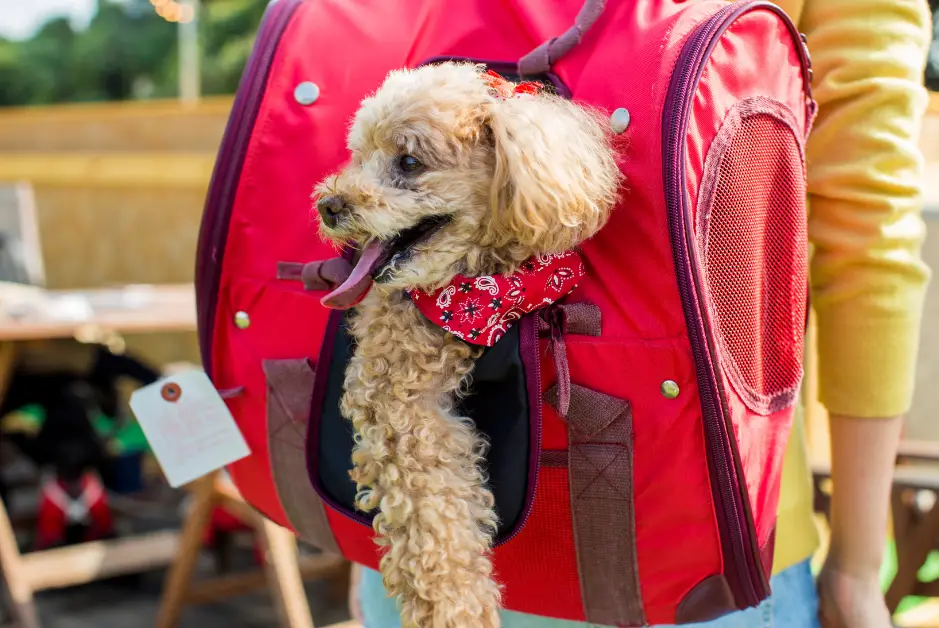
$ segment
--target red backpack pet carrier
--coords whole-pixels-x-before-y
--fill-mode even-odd
[[[587,275],[555,311],[561,324],[541,325],[533,313],[479,358],[465,411],[489,437],[488,471],[501,523],[493,560],[508,610],[617,626],[696,622],[755,605],[768,596],[782,460],[800,388],[807,303],[806,192],[803,145],[814,115],[808,53],[796,27],[778,7],[762,0],[650,0],[604,3],[598,0],[358,0],[275,0],[267,11],[236,97],[208,195],[199,243],[197,277],[200,342],[205,368],[228,404],[253,453],[228,469],[244,497],[266,516],[319,547],[376,569],[379,556],[368,514],[353,509],[355,487],[348,475],[353,433],[337,408],[350,347],[342,313],[319,303],[336,282],[336,251],[319,238],[310,196],[314,185],[348,159],[345,137],[351,115],[392,69],[447,59],[482,61],[502,75],[551,82],[562,94],[606,110],[621,137],[625,190],[607,226],[581,248]],[[570,394],[566,421],[555,409]]]

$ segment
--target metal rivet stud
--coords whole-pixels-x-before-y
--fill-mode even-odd
[[[661,392],[663,396],[669,399],[674,399],[678,397],[680,392],[680,388],[676,382],[672,380],[664,380],[661,385]]]
[[[247,312],[241,311],[237,311],[234,316],[234,322],[236,326],[240,329],[247,329],[250,325],[250,318]]]
[[[294,92],[295,101],[304,106],[308,106],[314,103],[319,97],[320,93],[320,89],[317,84],[309,81],[305,81],[297,85]]]
[[[630,123],[630,114],[628,110],[624,108],[617,108],[612,114],[610,118],[610,124],[613,131],[617,134],[623,133],[628,127]]]

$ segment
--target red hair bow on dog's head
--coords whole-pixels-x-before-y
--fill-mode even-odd
[[[520,94],[526,94],[533,95],[539,93],[543,87],[539,83],[530,81],[516,84],[511,83],[494,71],[488,70],[485,77],[488,85],[491,89],[495,90],[500,97],[507,99]]]

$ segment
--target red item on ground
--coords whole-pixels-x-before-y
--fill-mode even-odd
[[[104,539],[113,534],[113,519],[104,487],[96,474],[89,472],[80,479],[81,493],[74,498],[69,492],[66,483],[56,478],[48,479],[41,485],[37,516],[36,549],[45,549],[64,543],[67,529],[70,525],[79,525],[85,528],[82,540],[89,541]]]

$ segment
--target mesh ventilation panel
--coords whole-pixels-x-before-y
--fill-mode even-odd
[[[706,213],[699,231],[699,257],[703,262],[710,307],[723,370],[751,411],[766,415],[793,404],[802,376],[807,287],[807,266],[804,169],[800,148],[789,126],[768,113],[756,113],[740,119],[735,130],[718,146],[717,172],[710,187]]]

